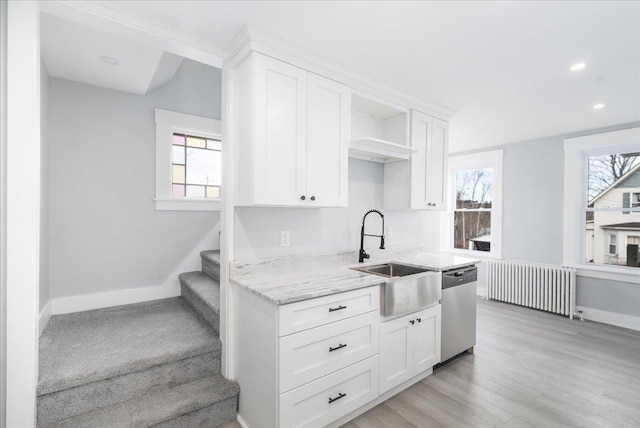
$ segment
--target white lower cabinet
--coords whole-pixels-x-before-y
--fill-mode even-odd
[[[394,387],[428,372],[440,359],[440,304],[381,324],[379,285],[298,302],[277,306],[242,288],[237,288],[234,313],[236,325],[236,380],[240,386],[238,418],[245,427],[257,428],[326,427],[350,417],[367,405],[383,399],[380,395]]]
[[[280,404],[279,408],[280,418],[280,427],[323,427],[355,410],[378,397],[378,355],[352,365],[293,390],[280,396]]]
[[[280,382],[279,392],[284,392],[325,375],[374,355],[378,353],[379,329],[379,315],[376,311],[280,338],[280,354],[279,358]]]
[[[441,305],[436,306],[392,320],[380,324],[380,395],[430,368],[440,362],[440,339]]]

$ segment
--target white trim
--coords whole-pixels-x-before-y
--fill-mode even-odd
[[[229,113],[234,111],[234,72],[229,69],[229,65],[226,61],[222,70],[221,101],[222,133],[225,137],[222,141],[222,187],[220,219],[220,228],[222,232],[220,238],[220,254],[221,258],[220,273],[220,327],[219,331],[220,339],[223,345],[221,356],[221,372],[227,379],[235,379],[234,334],[234,290],[229,281],[229,265],[234,259],[234,194],[235,190],[234,183],[234,165],[235,148],[229,142],[235,139],[234,130],[233,115]]]
[[[295,44],[258,29],[246,25],[234,38],[225,49],[231,62],[229,66],[231,70],[236,67],[251,50],[259,52],[319,75],[346,85],[354,92],[369,97],[374,94],[376,98],[405,108],[417,110],[448,122],[456,111],[433,102],[423,100],[409,94],[401,92],[382,83],[345,68],[337,66],[326,59]]]
[[[477,153],[450,155],[448,159],[448,186],[447,209],[441,213],[441,224],[447,225],[441,231],[441,250],[465,256],[498,259],[502,259],[502,228],[503,206],[502,200],[503,192],[503,161],[504,153],[503,149],[499,149]],[[483,168],[493,168],[493,187],[492,194],[493,198],[491,212],[491,252],[484,252],[453,248],[453,210],[455,202],[454,190],[455,184],[455,172],[467,169],[480,169]]]
[[[6,286],[6,427],[34,427],[36,423],[36,390],[38,379],[39,279],[40,225],[40,113],[40,56],[39,1],[9,1],[7,13],[7,135],[7,179]]]
[[[220,69],[226,54],[214,46],[172,31],[143,20],[135,18],[109,7],[108,2],[84,1],[41,1],[41,7],[44,12],[110,33],[114,33],[149,45],[167,52],[215,67]]]
[[[44,306],[40,312],[39,319],[39,334],[40,336],[46,327],[52,315],[52,307],[51,300],[49,300],[45,306]]]
[[[171,194],[172,134],[176,132],[222,140],[221,129],[221,121],[214,119],[155,108],[156,136],[156,196],[155,200],[156,210],[191,211],[220,211],[220,199],[202,198],[174,198]]]
[[[220,211],[220,199],[202,198],[191,198],[187,199],[183,198],[169,198],[165,199],[153,199],[157,210],[180,211]]]
[[[584,318],[588,320],[602,323],[635,330],[640,332],[640,317],[636,316],[611,312],[587,307],[577,306],[575,310],[582,310]]]
[[[243,428],[249,428],[248,424],[246,423],[240,415],[236,415],[236,419],[239,425]]]
[[[0,284],[0,428],[5,428],[6,394],[5,380],[6,374],[6,270],[7,266],[6,259],[6,242],[5,238],[7,230],[6,207],[6,169],[7,163],[6,159],[7,139],[6,129],[7,113],[7,97],[6,93],[7,87],[6,75],[7,69],[6,63],[7,45],[7,0],[0,0],[0,238]]]
[[[625,152],[637,150],[637,145],[640,141],[640,127],[623,130],[596,134],[564,140],[564,183],[563,228],[563,264],[567,266],[576,267],[579,275],[614,280],[638,283],[637,271],[631,272],[625,272],[625,267],[618,267],[598,265],[587,265],[583,263],[585,242],[584,223],[576,220],[582,218],[583,212],[586,206],[586,194],[584,187],[587,172],[586,167],[585,156],[614,152]]]
[[[179,284],[172,283],[158,286],[143,287],[127,289],[83,295],[55,298],[51,299],[51,312],[53,315],[70,313],[123,305],[180,296],[180,288]]]
[[[577,270],[577,276],[594,278],[640,284],[640,275],[638,275],[638,268],[619,266],[613,266],[609,267],[605,265],[578,264],[574,266]]]

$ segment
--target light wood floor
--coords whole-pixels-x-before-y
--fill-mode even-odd
[[[435,370],[432,375],[348,423],[343,428],[457,427],[640,427],[640,333],[599,323],[572,321],[567,318],[503,303],[478,299],[477,344],[474,355],[466,354]],[[230,424],[224,428],[240,427]]]

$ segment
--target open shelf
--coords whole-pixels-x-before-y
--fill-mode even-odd
[[[382,163],[401,161],[409,159],[411,154],[417,152],[417,150],[407,146],[372,137],[364,137],[353,140],[349,147],[349,153],[350,157],[355,158]]]

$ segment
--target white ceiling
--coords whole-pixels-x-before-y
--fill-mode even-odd
[[[451,126],[451,151],[459,151],[632,122],[640,120],[640,1],[515,2],[325,1],[101,1],[102,5],[222,50],[246,24],[285,39],[317,54],[338,65],[352,69],[415,96],[444,105],[457,111]],[[568,67],[575,62],[587,62],[586,70],[576,73],[569,72]],[[594,103],[606,103],[606,109],[592,110]]]
[[[54,77],[85,83],[140,95],[144,94],[169,82],[182,62],[182,58],[135,42],[129,39],[112,35],[90,27],[47,14],[41,14],[41,56],[49,74]],[[101,55],[119,60],[119,65],[110,65],[100,60]]]

